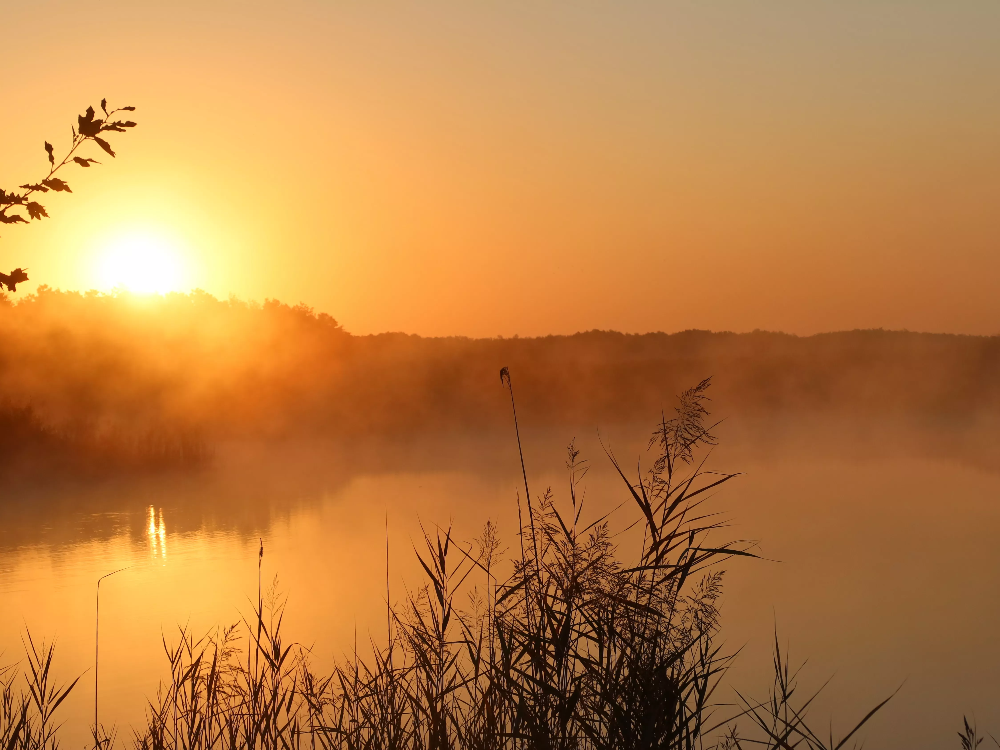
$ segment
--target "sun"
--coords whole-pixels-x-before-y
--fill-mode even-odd
[[[108,289],[123,288],[135,293],[145,294],[179,291],[182,283],[183,269],[181,254],[176,244],[158,234],[142,232],[133,232],[117,237],[107,245],[100,258],[98,272],[102,287]]]

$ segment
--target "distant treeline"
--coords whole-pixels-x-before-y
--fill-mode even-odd
[[[604,331],[535,338],[430,338],[394,333],[352,336],[328,315],[270,300],[260,304],[217,299],[201,291],[157,297],[64,292],[44,287],[16,301],[0,299],[0,398],[13,409],[30,407],[32,418],[61,434],[197,435],[208,440],[323,435],[385,435],[399,438],[415,431],[473,431],[506,428],[511,415],[498,375],[501,366],[509,366],[520,410],[538,425],[600,425],[648,420],[673,405],[673,395],[708,376],[714,376],[713,413],[752,417],[830,413],[872,420],[899,419],[949,429],[997,423],[1000,410],[1000,338],[863,330],[802,337],[766,331],[743,334],[697,331],[635,335]]]

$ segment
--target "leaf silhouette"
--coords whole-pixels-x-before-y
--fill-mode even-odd
[[[108,113],[106,107],[107,102],[106,98],[102,98],[101,102],[101,106],[102,110],[105,114],[107,117]]]
[[[54,166],[54,150],[53,145],[46,141],[44,144],[45,151],[47,152],[50,163]]]
[[[101,163],[91,158],[83,158],[78,156],[73,158],[73,161],[83,167],[89,167],[91,163]]]
[[[92,106],[88,108],[85,114],[78,116],[78,129],[80,134],[86,137],[95,137],[100,131],[103,120],[99,119],[94,120],[95,112]]]
[[[100,147],[111,156],[115,158],[115,153],[112,149],[109,143],[103,139],[94,135],[93,138],[95,142],[97,142]]]
[[[102,126],[101,130],[106,131],[125,132],[125,128],[135,127],[136,123],[132,121],[123,121],[117,120],[112,122],[107,122]]]
[[[32,220],[39,219],[43,217],[49,217],[44,207],[40,204],[36,202],[29,202],[26,207],[30,217]]]
[[[66,182],[59,178],[50,178],[42,181],[43,185],[57,192],[72,192],[72,191]]]
[[[0,222],[7,224],[22,223],[28,223],[22,216],[16,215],[10,215],[0,214]]]
[[[16,284],[29,280],[25,271],[21,268],[17,268],[8,275],[0,273],[0,290],[5,283],[9,292],[16,292]]]

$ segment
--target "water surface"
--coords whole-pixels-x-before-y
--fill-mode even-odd
[[[390,597],[396,604],[420,580],[412,549],[423,528],[452,523],[457,540],[472,540],[488,516],[498,523],[510,550],[516,545],[516,496],[521,480],[516,450],[505,437],[479,436],[406,438],[362,446],[317,445],[226,449],[216,469],[196,476],[155,478],[20,493],[3,501],[0,546],[0,643],[6,663],[21,658],[23,632],[57,641],[57,673],[64,681],[85,674],[64,711],[64,747],[81,747],[93,714],[95,581],[103,574],[126,567],[101,586],[100,720],[118,725],[120,737],[129,738],[164,670],[162,639],[175,642],[180,624],[199,634],[248,614],[257,593],[259,544],[265,545],[261,576],[288,595],[287,635],[312,648],[317,667],[327,667],[347,650],[384,638],[387,537]],[[813,713],[824,728],[831,714],[841,729],[902,684],[903,688],[866,733],[869,747],[927,748],[951,745],[963,713],[975,714],[982,726],[1000,731],[1000,641],[995,636],[1000,585],[1000,473],[986,461],[883,448],[845,449],[842,442],[811,430],[790,431],[779,444],[736,426],[710,459],[715,468],[745,472],[710,501],[732,521],[731,536],[759,540],[763,561],[735,561],[727,574],[723,611],[726,648],[743,650],[718,693],[720,701],[734,700],[733,686],[762,698],[768,684],[774,629],[794,661],[809,658],[802,682],[809,689],[837,674]],[[627,500],[595,434],[582,432],[578,443],[593,465],[585,480],[587,514],[596,516]],[[544,435],[525,445],[533,494],[548,486],[565,496],[564,435]],[[604,430],[601,440],[628,464],[641,454],[643,427]],[[623,527],[634,515],[628,503],[615,516]]]

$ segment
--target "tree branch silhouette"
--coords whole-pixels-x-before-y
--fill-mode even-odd
[[[112,158],[116,155],[108,141],[101,134],[112,132],[123,132],[136,126],[135,121],[115,119],[119,113],[135,111],[135,106],[124,106],[108,111],[106,99],[102,99],[100,106],[105,118],[98,118],[95,110],[91,105],[83,115],[78,116],[76,126],[72,126],[72,141],[66,155],[57,164],[54,146],[46,140],[44,146],[50,165],[49,173],[37,182],[20,185],[18,191],[7,191],[0,187],[0,224],[18,224],[49,217],[44,205],[31,198],[37,193],[58,192],[73,192],[66,181],[55,175],[71,162],[85,169],[100,162],[92,158],[78,155],[78,151],[86,142],[93,142]],[[17,284],[29,280],[24,268],[16,268],[9,274],[0,273],[0,291],[5,286],[9,292],[15,292]]]

